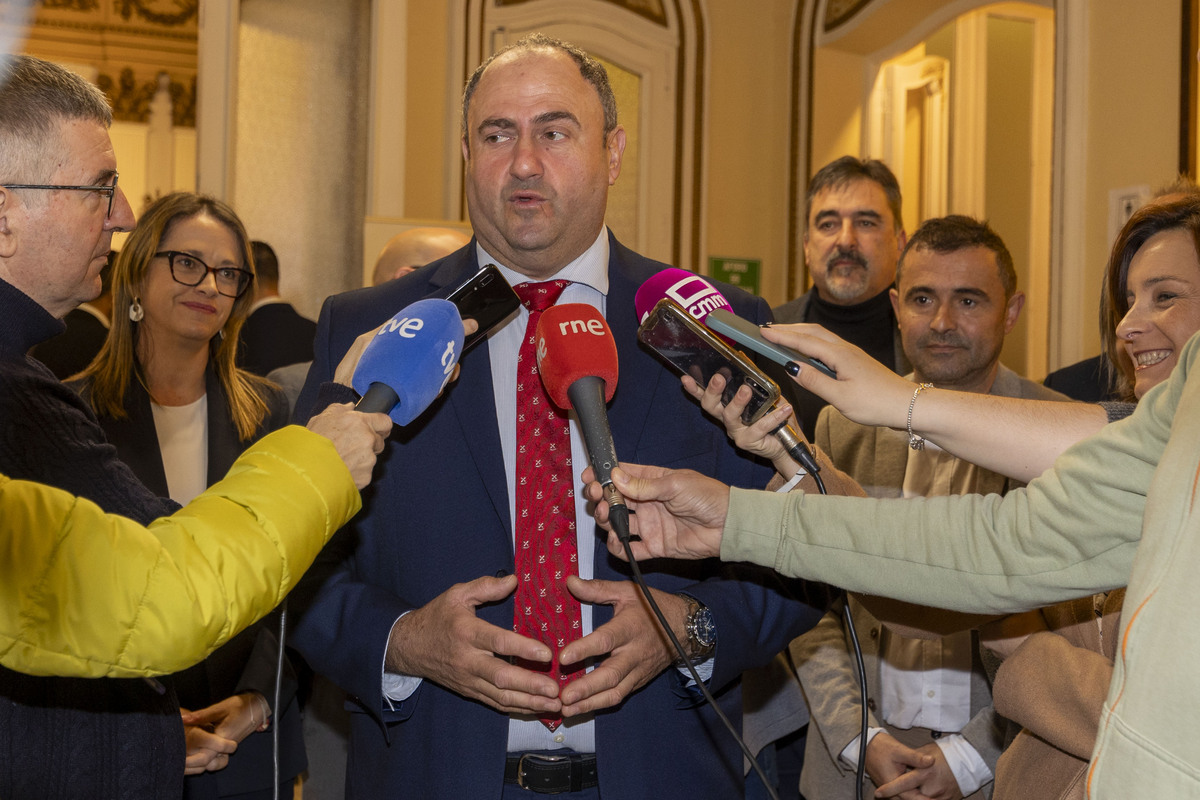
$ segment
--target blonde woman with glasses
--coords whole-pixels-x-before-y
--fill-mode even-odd
[[[71,383],[91,405],[120,457],[147,487],[184,505],[224,475],[238,455],[257,439],[287,423],[287,401],[277,387],[235,366],[238,333],[249,310],[254,271],[249,238],[237,214],[221,200],[181,191],[162,197],[147,208],[116,261],[113,278],[114,302],[113,322],[107,341],[96,359]],[[285,663],[281,709],[272,708],[279,645],[271,615],[230,641],[198,666],[172,676],[181,703],[187,743],[185,798],[272,797],[272,735],[260,735],[276,720],[281,726],[280,777],[287,797],[294,777],[305,767],[294,675]]]

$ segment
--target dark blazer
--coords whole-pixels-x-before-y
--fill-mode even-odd
[[[240,692],[259,691],[273,707],[277,658],[279,615],[274,612],[240,633],[198,665],[171,676],[182,707],[191,710],[203,708]],[[148,393],[139,381],[133,380],[123,403],[129,417],[119,420],[100,415],[99,422],[121,458],[150,490],[167,497],[168,488]],[[223,479],[238,456],[254,441],[288,423],[288,403],[280,391],[270,391],[267,397],[269,413],[250,441],[240,441],[221,386],[211,365],[206,374],[208,405],[208,485]],[[185,798],[217,797],[270,788],[273,781],[272,735],[258,732],[243,741],[225,769],[185,779]],[[306,766],[300,723],[296,676],[286,658],[281,693],[282,715],[272,714],[280,726],[281,778],[295,778]],[[85,381],[70,384],[87,400],[90,385]]]
[[[63,319],[67,328],[64,332],[36,346],[30,354],[44,363],[61,381],[81,371],[90,364],[105,342],[109,328],[94,314],[82,308],[72,309]]]
[[[1110,366],[1106,355],[1101,354],[1064,367],[1049,373],[1043,381],[1043,385],[1076,400],[1095,403],[1117,399],[1114,389],[1114,377],[1115,369]]]
[[[795,414],[803,432],[808,439],[813,439],[818,415],[828,404],[823,398],[798,386],[795,382],[785,377],[781,378],[773,375],[783,390],[783,395],[793,406]],[[774,321],[779,324],[808,323],[809,307],[817,291],[814,286],[809,291],[790,301],[773,309]],[[907,374],[912,367],[903,349],[898,326],[892,325],[892,360],[883,362],[899,375]],[[853,344],[860,345],[864,338],[849,336],[844,337]]]
[[[463,356],[461,376],[428,411],[404,429],[394,429],[371,486],[364,493],[364,509],[340,541],[358,544],[342,570],[329,577],[295,630],[294,642],[314,668],[339,684],[353,697],[348,781],[349,797],[498,798],[502,791],[509,717],[425,680],[415,694],[392,710],[381,694],[382,665],[389,632],[400,614],[424,605],[456,583],[515,569],[504,467],[494,405],[488,345],[483,343]],[[682,390],[677,377],[637,343],[634,293],[644,280],[667,266],[634,254],[610,236],[608,320],[617,343],[621,379],[608,412],[618,455],[629,461],[695,469],[742,486],[764,486],[771,470],[738,454],[725,435]],[[599,781],[604,797],[740,798],[743,784],[740,751],[709,708],[684,689],[676,670],[670,668],[615,708],[595,714]],[[796,600],[772,572],[708,562],[646,563],[648,582],[668,592],[686,589],[713,610],[720,633],[712,683],[729,718],[740,719],[739,675],[745,668],[766,662],[796,633],[814,625],[821,613]],[[300,419],[313,407],[319,389],[357,335],[378,325],[407,304],[465,278],[477,269],[475,242],[399,280],[330,298],[321,313],[314,364],[298,403]],[[606,553],[604,534],[580,519],[580,547],[592,537],[596,578],[627,581],[629,567]],[[741,315],[764,321],[769,311],[762,301],[724,284],[720,288]],[[511,629],[512,598],[476,610],[480,619]],[[597,605],[592,613],[596,628],[612,618],[611,608]]]
[[[272,302],[259,307],[248,316],[239,334],[238,365],[242,368],[261,376],[265,376],[276,368],[300,362],[312,361],[313,355],[313,340],[316,333],[316,323],[300,315],[290,304],[283,302]]]

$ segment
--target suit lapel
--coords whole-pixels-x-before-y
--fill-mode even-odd
[[[609,292],[606,301],[606,319],[617,345],[619,364],[618,386],[610,411],[610,420],[619,459],[630,460],[649,416],[654,395],[659,381],[670,374],[665,368],[657,368],[657,363],[637,341],[637,323],[634,301],[636,291],[649,275],[640,275],[628,258],[628,253],[610,233]]]
[[[497,514],[507,529],[511,529],[507,484],[494,399],[489,345],[486,339],[462,357],[459,380],[448,388],[448,405],[455,415],[463,437],[468,444],[467,450]],[[430,280],[431,286],[438,289],[459,284],[478,269],[475,244],[473,239],[458,258],[451,256],[438,268]]]

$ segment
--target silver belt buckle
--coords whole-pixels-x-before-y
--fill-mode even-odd
[[[530,753],[526,753],[521,756],[518,763],[517,783],[520,788],[532,790],[533,787],[527,787],[524,783],[524,766],[526,759],[534,758],[546,761],[552,763],[565,762],[569,761],[569,756],[563,755],[551,755]]]

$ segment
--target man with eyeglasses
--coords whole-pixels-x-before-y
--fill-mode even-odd
[[[28,56],[0,61],[0,339],[0,472],[16,478],[50,484],[90,499],[106,510],[144,524],[174,512],[179,506],[148,491],[116,456],[89,408],[27,351],[63,330],[62,316],[101,293],[100,273],[110,252],[112,233],[135,227],[133,210],[118,186],[115,154],[108,133],[112,112],[99,89],[61,67]],[[162,798],[182,796],[185,752],[179,704],[169,683],[140,679],[76,679],[33,677],[0,668],[0,798]],[[376,426],[369,445],[383,447],[379,434],[391,428],[384,415],[359,415],[343,408],[317,427],[339,447]],[[30,609],[57,602],[54,585],[44,585],[42,596],[28,598]],[[218,269],[218,280],[234,291],[245,291],[241,277]],[[175,265],[190,280],[208,275],[205,267]],[[171,624],[147,612],[147,624]],[[349,452],[348,464],[363,453]]]

